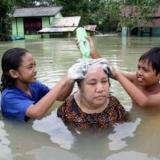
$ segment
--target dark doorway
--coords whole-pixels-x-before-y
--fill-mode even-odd
[[[37,34],[37,30],[38,32],[41,28],[42,30],[42,18],[36,18],[38,17],[34,18],[33,17],[29,18],[24,18],[24,32],[26,35],[29,34]]]

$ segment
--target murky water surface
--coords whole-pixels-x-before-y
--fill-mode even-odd
[[[80,133],[74,134],[70,132],[60,119],[56,117],[56,109],[61,103],[56,102],[46,117],[40,120],[31,121],[27,123],[23,123],[13,122],[5,120],[1,117],[0,120],[0,160],[54,160],[64,160],[68,159],[73,160],[127,160],[125,159],[134,160],[156,160],[160,159],[160,151],[159,153],[160,143],[159,137],[160,133],[160,112],[149,112],[132,105],[130,99],[117,82],[111,80],[111,88],[112,94],[116,96],[130,113],[130,121],[122,124],[116,124],[113,128],[102,134],[91,134],[84,135]],[[75,44],[74,39],[44,39],[36,41],[24,41],[0,42],[0,58],[4,51],[12,47],[23,47],[28,49],[34,56],[37,63],[38,79],[50,87],[54,86],[56,82],[60,79],[60,77],[66,73],[68,68],[74,63],[76,59],[80,57],[80,53]],[[98,36],[94,38],[97,47],[102,56],[111,61],[113,65],[125,71],[131,71],[136,69],[137,61],[139,56],[150,48],[156,46],[160,46],[160,38],[134,38],[106,37]]]

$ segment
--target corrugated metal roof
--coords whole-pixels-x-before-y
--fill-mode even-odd
[[[95,31],[95,30],[97,26],[98,25],[85,25],[84,28],[88,31]]]
[[[79,24],[80,18],[82,17],[78,16],[74,16],[72,17],[67,17],[55,18],[51,24],[51,26],[56,27],[61,27],[59,26],[64,27],[78,26]]]
[[[28,8],[22,8],[16,9],[14,13],[13,12],[13,17],[34,17],[49,16],[54,16],[58,13],[59,13],[62,8],[62,6],[58,6],[56,7],[44,7]]]
[[[72,32],[78,27],[51,27],[53,28],[49,27],[51,28],[44,28],[39,31],[39,33],[53,33],[56,32],[54,33],[61,32]]]
[[[60,32],[72,32],[78,27],[81,17],[79,16],[72,16],[74,17],[69,17],[55,18],[50,26],[46,28],[41,29],[39,32],[40,33],[45,33]]]

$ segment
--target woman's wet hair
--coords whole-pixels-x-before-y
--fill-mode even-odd
[[[139,59],[139,61],[147,61],[149,65],[150,64],[151,64],[154,71],[155,69],[156,73],[156,74],[160,73],[160,47],[155,47],[151,49],[142,55]]]
[[[15,79],[10,76],[9,71],[12,69],[17,70],[21,64],[22,60],[22,58],[28,51],[29,53],[29,51],[23,48],[14,48],[7,50],[3,55],[1,61],[2,74],[1,79],[1,91],[3,91],[6,87],[10,87],[14,86],[15,82]]]
[[[80,88],[82,83],[84,80],[85,79],[79,79],[75,80],[77,82],[77,86]],[[111,86],[110,79],[108,74],[109,73],[104,70],[104,72],[106,75],[108,80],[109,86]],[[86,71],[86,73],[87,73],[87,72]]]

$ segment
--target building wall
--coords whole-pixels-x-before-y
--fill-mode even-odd
[[[155,36],[160,36],[160,27],[157,27],[152,30],[152,35]]]
[[[42,17],[42,28],[45,28],[49,26],[51,22],[54,17]],[[43,38],[49,38],[49,34],[47,33],[43,34],[42,33]]]
[[[24,29],[23,18],[14,18],[12,22],[12,36],[17,37],[24,37]]]
[[[42,17],[42,28],[48,27],[49,26],[51,21],[51,17]]]
[[[155,28],[152,28],[152,35],[151,36],[153,36],[153,37],[160,37],[160,27],[155,27]],[[138,36],[142,36],[145,37],[145,36],[147,37],[151,35],[149,34],[149,28],[144,28],[144,29],[146,32],[143,33],[141,33],[141,29],[140,28],[138,28]],[[148,32],[147,32],[148,31]]]
[[[38,39],[42,36],[40,34],[34,35],[36,34],[32,35],[25,35],[24,28],[24,23],[23,18],[14,18],[12,22],[12,35],[13,39],[15,39],[19,37],[19,38],[32,39]],[[42,28],[48,27],[51,23],[55,17],[47,17],[42,17]],[[43,38],[44,37],[48,38],[49,36],[49,34],[43,34]],[[56,17],[60,17],[63,15],[59,14]]]
[[[24,25],[23,18],[14,18],[12,22],[12,37],[13,39],[17,39],[19,37],[27,39],[39,39],[41,36],[39,34],[35,35],[25,35],[24,32]],[[52,18],[54,17],[42,17],[42,28],[48,27],[50,25],[51,19]],[[48,37],[48,35],[45,36]]]

